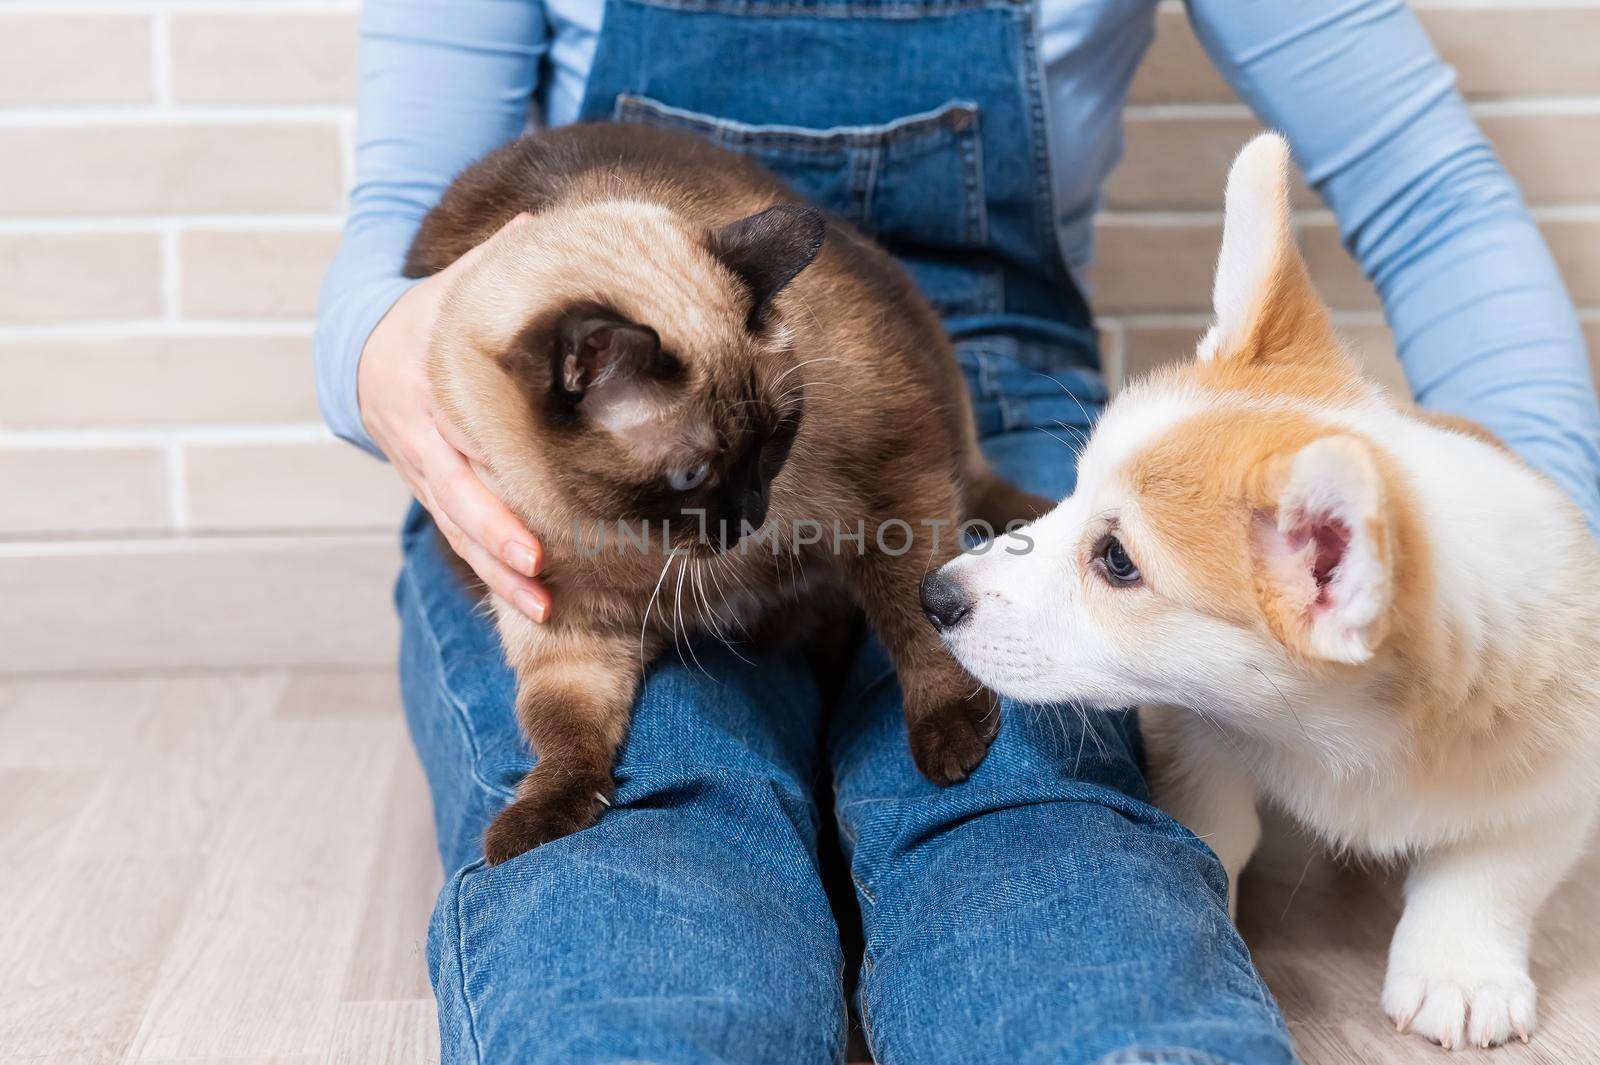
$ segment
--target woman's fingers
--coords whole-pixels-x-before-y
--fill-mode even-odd
[[[550,600],[548,592],[531,580],[541,569],[542,555],[537,541],[501,501],[483,485],[463,455],[435,431],[427,431],[417,443],[418,455],[429,498],[429,507],[442,529],[456,533],[463,544],[452,546],[492,589],[539,622],[548,614]]]
[[[549,615],[551,599],[548,589],[539,581],[526,578],[515,572],[488,552],[439,510],[434,510],[435,522],[451,547],[484,582],[491,591],[536,622],[543,623]]]
[[[483,465],[483,458],[476,445],[446,416],[435,408],[430,413],[434,426],[447,443],[474,464]]]
[[[536,541],[504,504],[485,487],[462,455],[435,433],[432,440],[423,445],[422,463],[430,491],[442,512],[469,537],[517,572],[527,577],[537,576],[542,561]]]

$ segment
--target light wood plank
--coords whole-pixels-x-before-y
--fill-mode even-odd
[[[393,782],[385,804],[378,854],[369,877],[361,926],[351,964],[344,983],[343,998],[347,1001],[382,1001],[432,998],[425,953],[427,931],[432,909],[442,884],[442,871],[436,847],[426,782],[415,754],[408,745],[397,753]]]
[[[141,1065],[202,1065],[242,1065],[322,1065],[325,1059],[321,1057],[298,1055],[292,1056],[275,1055],[263,1057],[197,1058],[167,1059],[141,1062]],[[0,1065],[9,1065],[4,1059],[0,1059]]]
[[[242,766],[237,798],[216,842],[206,877],[169,954],[129,1060],[138,1061],[188,1057],[221,1058],[255,1055],[325,1055],[331,1044],[341,988],[358,931],[366,876],[372,867],[382,804],[402,734],[398,721],[354,718],[326,721],[272,719],[260,725],[248,741],[249,765]]]
[[[102,775],[92,770],[39,769],[35,770],[0,770],[0,870],[26,870],[46,864],[62,852],[65,842],[102,782]],[[4,923],[4,915],[0,913],[0,928]]]
[[[328,1065],[438,1065],[440,1056],[435,1005],[431,999],[413,1001],[344,1003],[339,1012],[335,1041],[326,1060]]]
[[[165,681],[158,678],[128,677],[112,679],[63,679],[41,680],[23,685],[16,698],[0,720],[0,767],[38,769],[101,769],[124,757],[132,740],[156,706]]]
[[[11,1055],[66,1060],[85,1065],[118,1062],[137,1029],[164,954],[200,878],[200,863],[164,859],[60,861],[35,874],[36,895],[25,917],[0,942],[0,954],[7,962],[0,970],[0,1050]]]
[[[71,856],[188,856],[208,853],[238,785],[240,765],[251,765],[248,746],[258,724],[270,716],[288,681],[282,675],[268,674],[259,676],[172,679],[154,686],[133,730],[124,734],[120,751],[105,768],[103,782],[67,840],[66,851]]]

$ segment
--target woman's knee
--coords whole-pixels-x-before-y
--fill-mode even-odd
[[[476,863],[451,876],[436,906],[429,937],[429,960],[437,997],[445,1062],[576,1062],[605,1060],[798,1062],[835,1060],[844,1029],[838,936],[821,890],[792,860],[756,845],[742,854],[725,853],[726,841],[681,840],[642,823],[627,833],[586,831],[492,868]]]
[[[1228,1062],[1292,1061],[1280,1019],[1227,915],[1221,868],[1208,850],[1156,811],[1139,812],[1120,794],[1092,786],[1077,794],[993,810],[947,827],[891,860],[892,882],[880,883],[876,903],[865,908],[869,959],[862,984],[862,1009],[874,1034],[874,1046],[891,1058],[917,1047],[921,1059],[1091,1062],[1138,1047],[1182,1049]]]

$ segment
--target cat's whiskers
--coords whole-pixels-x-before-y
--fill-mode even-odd
[[[690,584],[698,605],[699,616],[696,620],[698,625],[705,628],[718,638],[722,638],[719,630],[718,619],[705,592],[703,579],[705,559],[697,556],[691,558]]]
[[[684,582],[693,561],[692,551],[686,550],[681,555],[682,563],[679,567],[674,603],[674,645],[678,652],[680,661],[687,669],[688,663],[683,660],[682,647],[686,645],[695,667],[704,675],[720,685],[721,681],[710,673],[699,660],[693,645],[693,633],[684,622],[683,616]],[[678,641],[681,634],[682,644]],[[691,616],[693,612],[691,603]]]
[[[717,592],[722,609],[726,612],[729,621],[744,635],[748,634],[742,621],[738,616],[736,608],[731,605],[727,593],[717,572],[719,565],[726,566],[730,571],[730,581],[734,578],[732,563],[728,556],[719,556],[708,563],[706,570],[710,576]]]
[[[803,393],[810,388],[833,388],[847,394],[851,391],[848,385],[844,382],[811,378],[804,378],[796,382],[788,385],[775,395],[774,404],[780,404],[791,397]]]
[[[668,572],[677,553],[675,549],[668,554],[646,608],[641,626],[640,643],[640,670],[642,675],[648,664],[646,653],[646,633],[648,629],[650,617],[663,586]]]
[[[776,376],[768,387],[775,390],[788,376],[809,365],[827,362],[842,362],[843,360],[837,357],[821,356],[800,361]]]
[[[703,574],[710,573],[715,583],[715,571],[717,558],[708,560],[696,558],[694,577],[707,618],[707,630],[732,653],[746,664],[755,665],[721,632],[721,623],[711,606],[703,585]],[[727,605],[725,595],[722,600],[723,606]],[[720,595],[720,584],[718,588]]]

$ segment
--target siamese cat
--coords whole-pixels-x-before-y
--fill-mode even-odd
[[[996,530],[1035,517],[1048,506],[1001,481],[981,456],[963,378],[937,317],[892,258],[846,224],[824,217],[751,161],[681,133],[595,123],[538,132],[507,144],[461,174],[423,223],[406,262],[409,277],[438,272],[525,210],[535,217],[497,237],[447,295],[431,341],[429,372],[439,407],[482,452],[487,481],[544,545],[553,616],[541,626],[491,595],[500,638],[517,678],[517,714],[538,761],[485,835],[486,859],[496,864],[593,824],[611,801],[614,764],[646,663],[682,634],[735,631],[798,601],[823,577],[842,584],[890,653],[903,688],[911,754],[922,774],[943,786],[964,780],[982,760],[998,726],[998,703],[958,666],[921,615],[920,580],[961,552],[960,524],[978,518]]]

